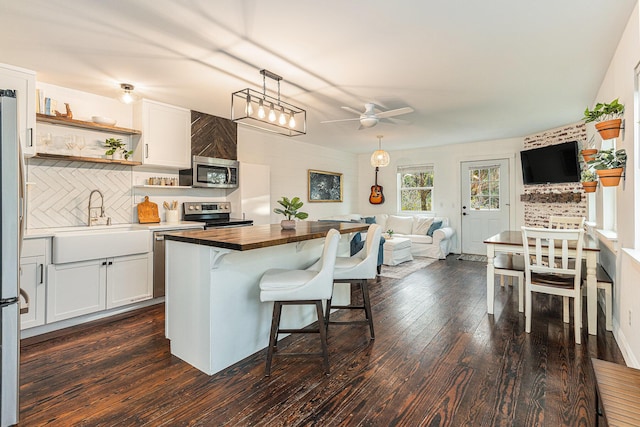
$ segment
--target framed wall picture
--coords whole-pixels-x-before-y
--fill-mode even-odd
[[[342,174],[338,173],[315,170],[308,170],[308,196],[309,202],[342,202],[343,185],[342,180]]]

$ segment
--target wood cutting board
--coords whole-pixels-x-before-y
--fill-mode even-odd
[[[149,197],[146,195],[144,201],[138,204],[137,207],[139,223],[160,223],[160,218],[158,212],[158,208],[157,204],[149,201]]]

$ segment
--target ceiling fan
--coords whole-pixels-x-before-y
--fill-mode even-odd
[[[396,116],[413,112],[414,111],[411,107],[406,107],[385,111],[376,112],[376,104],[372,103],[366,103],[364,113],[350,107],[344,106],[341,108],[360,116],[358,118],[342,119],[322,121],[321,123],[328,123],[359,120],[360,121],[360,125],[359,129],[370,128],[378,124],[381,119],[390,118]]]

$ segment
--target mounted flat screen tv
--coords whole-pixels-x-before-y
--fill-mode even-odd
[[[524,184],[536,184],[557,183],[580,182],[580,167],[578,159],[578,141],[572,141],[564,143],[528,150],[520,151],[521,157],[523,177]]]

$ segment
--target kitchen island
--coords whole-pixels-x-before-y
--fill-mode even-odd
[[[260,303],[259,281],[263,273],[270,268],[303,269],[315,263],[321,255],[325,236],[330,228],[334,228],[347,237],[341,237],[339,255],[348,256],[350,233],[367,230],[368,224],[303,221],[298,223],[295,230],[282,230],[279,224],[179,232],[165,234],[166,250],[166,334],[171,343],[171,353],[207,374],[211,375],[266,347],[268,343],[273,303]],[[315,312],[311,307],[287,306],[282,315],[281,324],[283,328],[298,328],[316,321]],[[335,284],[334,299],[337,303],[348,304],[350,296],[349,284]]]

